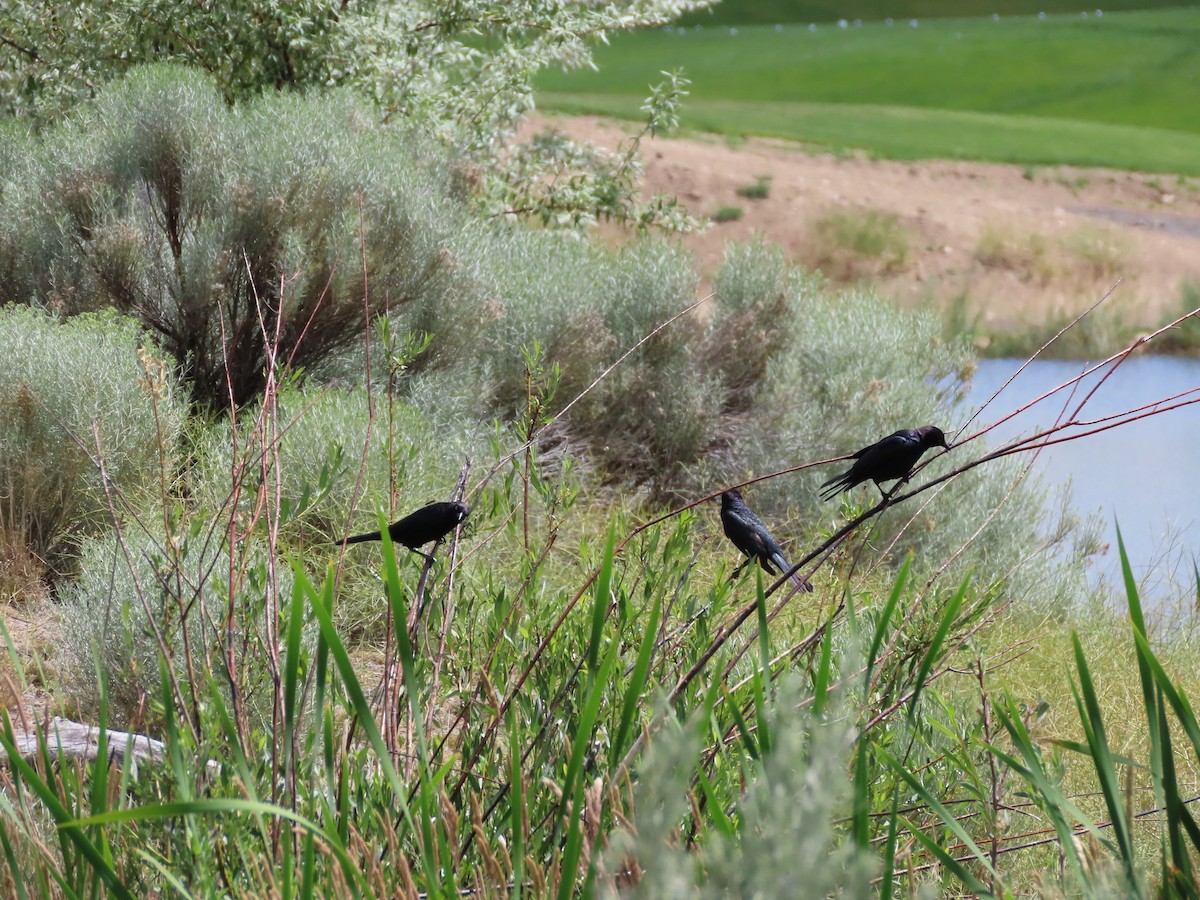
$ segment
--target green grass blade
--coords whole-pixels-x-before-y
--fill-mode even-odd
[[[619,655],[619,646],[615,641],[603,662],[599,675],[589,689],[582,709],[564,779],[563,790],[564,799],[572,795],[579,777],[588,746],[592,738],[592,732],[598,717],[608,679],[615,668]]]
[[[301,878],[299,894],[300,900],[310,900],[314,897],[316,888],[315,865],[315,838],[312,832],[306,831],[303,839],[302,848]]]
[[[1048,743],[1087,757],[1091,758],[1091,750],[1089,746],[1078,742],[1062,739],[1050,739]],[[1128,766],[1145,771],[1150,771],[1148,767],[1130,757],[1115,753],[1111,753],[1111,759],[1115,764]]]
[[[616,738],[612,745],[610,753],[610,767],[616,765],[628,749],[627,745],[633,730],[633,724],[639,710],[639,702],[646,693],[646,683],[655,644],[662,607],[662,595],[656,593],[647,619],[638,655],[627,686],[622,706]]]
[[[717,796],[715,788],[702,766],[698,766],[696,772],[697,782],[705,798],[706,807],[710,811],[711,819],[708,824],[729,840],[735,839],[737,830],[734,821],[725,811]]]
[[[879,615],[868,651],[866,662],[867,666],[866,683],[870,684],[872,670],[877,660],[877,655],[887,633],[896,609],[902,596],[911,572],[913,557],[910,552],[905,558],[896,576],[889,598]]]
[[[1162,743],[1165,737],[1160,731],[1157,705],[1160,699],[1149,664],[1141,653],[1135,653],[1142,693],[1143,707],[1146,715],[1150,745],[1149,756],[1155,805],[1161,807],[1165,804],[1163,793],[1164,767],[1162,760]],[[1142,604],[1118,522],[1116,526],[1118,549],[1130,618],[1136,634],[1147,636]]]
[[[881,878],[879,900],[890,900],[894,887],[895,856],[898,840],[900,816],[898,812],[899,806],[899,784],[895,784],[893,792],[887,839],[883,849],[883,869]]]
[[[109,811],[105,813],[59,824],[62,829],[76,828],[96,824],[111,824],[121,822],[141,822],[185,816],[215,816],[222,813],[246,813],[258,816],[277,817],[294,823],[322,840],[337,859],[348,881],[367,891],[365,876],[348,854],[345,847],[336,836],[309,819],[283,807],[263,802],[237,798],[208,798],[204,799],[171,802]]]
[[[1175,685],[1150,647],[1147,638],[1135,632],[1135,641],[1139,653],[1147,663],[1158,687],[1171,705],[1179,721],[1192,744],[1192,750],[1200,760],[1200,726],[1186,696]]]
[[[383,565],[384,576],[397,644],[397,654],[400,661],[411,725],[419,759],[424,775],[428,774],[429,760],[428,748],[424,731],[424,720],[420,707],[420,689],[417,662],[408,631],[408,606],[407,597],[401,582],[399,568],[383,511],[381,509],[378,515],[384,540]],[[433,861],[431,857],[426,862],[433,868]],[[431,868],[429,873],[432,878],[435,870]],[[427,779],[423,779],[423,785],[427,785]]]
[[[611,523],[606,541],[602,563],[596,580],[590,632],[587,653],[587,662],[589,675],[594,677],[599,664],[599,658],[602,629],[610,603],[611,584],[615,549],[615,523]]]
[[[3,852],[4,858],[8,862],[9,872],[13,874],[13,879],[16,895],[16,900],[28,900],[23,879],[16,877],[16,873],[21,871],[17,861],[14,849],[8,835],[6,823],[0,818],[0,848]]]
[[[619,658],[619,644],[614,642],[604,660],[585,701],[573,744],[563,788],[563,801],[572,798],[574,814],[570,816],[566,845],[562,858],[561,877],[558,894],[559,900],[565,900],[572,895],[582,849],[582,819],[583,785],[581,775],[583,762],[599,712],[607,684]]]
[[[86,836],[80,823],[76,822],[50,786],[38,776],[36,771],[18,752],[7,710],[0,709],[0,743],[6,752],[10,766],[41,800],[58,826],[59,831],[82,855],[96,876],[106,885],[114,897],[132,899],[132,895],[109,864],[104,856]],[[40,741],[45,746],[44,736]]]
[[[999,879],[987,856],[977,845],[960,823],[922,783],[897,760],[881,747],[876,749],[879,755],[909,786],[934,813],[940,818],[942,822],[971,853],[993,878]],[[984,895],[990,896],[990,892],[968,873],[969,881],[958,876],[966,884],[971,885],[973,890],[983,889]],[[945,862],[949,857],[942,852],[938,853],[931,848],[937,845],[929,839],[927,846]],[[927,839],[923,838],[919,829],[910,825],[913,833],[925,843]],[[956,874],[961,865],[951,860]]]
[[[833,629],[826,626],[821,645],[821,651],[817,667],[814,674],[813,701],[813,716],[822,716],[828,699],[829,687],[833,680],[832,649]]]
[[[425,733],[420,701],[422,695],[418,662],[411,642],[408,625],[408,601],[384,514],[381,509],[378,516],[383,537],[383,570],[404,690],[418,763],[417,772],[418,781],[413,799],[404,805],[406,818],[418,828],[420,856],[428,889],[435,894],[444,877],[453,878],[453,872],[437,863],[437,859],[451,859],[437,792],[437,776],[432,774],[428,744]]]
[[[1072,632],[1072,643],[1079,679],[1078,686],[1072,686],[1079,714],[1091,752],[1096,773],[1112,825],[1111,829],[1116,838],[1122,863],[1131,887],[1137,884],[1136,862],[1130,825],[1127,820],[1119,780],[1108,742],[1095,689],[1077,632]]]
[[[173,783],[176,790],[186,799],[191,799],[194,794],[192,780],[187,763],[184,758],[181,736],[178,726],[177,713],[182,712],[175,707],[174,694],[171,688],[169,673],[160,658],[160,689],[164,713],[165,741],[165,756],[169,767],[173,774]]]
[[[1086,883],[1085,871],[1074,836],[1070,818],[1079,822],[1099,839],[1100,835],[1091,820],[1063,796],[1056,782],[1046,774],[1039,751],[1028,732],[1012,697],[1005,697],[1005,703],[994,704],[993,710],[1024,760],[1024,765],[994,745],[989,747],[991,753],[1009,768],[1018,774],[1039,796],[1055,830],[1063,856],[1078,883]]]
[[[332,620],[331,607],[322,601],[302,571],[298,571],[297,576],[301,580],[331,657],[342,679],[343,686],[352,707],[359,720],[359,724],[378,757],[378,762],[396,799],[401,816],[409,829],[416,833],[416,828],[408,805],[406,788],[392,764],[390,756],[345,647],[335,629]],[[331,579],[327,579],[327,592],[332,592]]]
[[[1146,635],[1145,621],[1135,578],[1134,578],[1120,528],[1119,523],[1115,523],[1122,576],[1132,622],[1139,633]]]
[[[910,722],[914,719],[919,701],[927,677],[939,658],[943,644],[953,625],[966,595],[970,580],[968,576],[946,605],[933,638],[921,661],[914,683],[914,691],[909,707],[908,718]]]
[[[870,845],[870,810],[871,788],[873,777],[870,759],[871,745],[860,736],[857,744],[854,767],[853,786],[852,829],[856,845],[865,851]]]
[[[96,665],[97,681],[99,688],[99,703],[96,757],[91,767],[89,802],[89,809],[93,811],[107,809],[109,774],[111,766],[109,759],[108,712],[108,696],[106,679],[103,668]],[[103,830],[97,828],[92,837],[109,866],[113,866],[113,858]]]
[[[509,824],[511,835],[513,872],[512,876],[514,885],[512,900],[520,900],[524,886],[525,836],[524,827],[527,816],[524,776],[521,767],[521,754],[519,749],[522,745],[515,706],[509,706],[508,723],[509,738],[508,749],[510,761],[509,772]]]
[[[582,828],[577,815],[572,815],[566,843],[562,854],[560,866],[560,879],[557,900],[566,900],[576,895],[576,882],[579,862],[582,852]],[[576,806],[582,802],[583,793],[581,788],[574,799]]]
[[[742,713],[736,700],[725,685],[721,683],[720,688],[725,701],[725,705],[734,721],[741,741],[749,757],[757,762],[761,757],[761,750],[754,734]],[[758,672],[753,672],[750,677],[752,682],[759,679]],[[761,717],[757,721],[762,722]]]
[[[257,779],[253,775],[243,749],[237,728],[220,691],[216,689],[215,680],[209,680],[210,689],[207,700],[214,712],[225,739],[225,745],[233,756],[234,766],[241,781],[240,790],[244,790],[250,799],[258,799]]]
[[[312,709],[320,716],[325,709],[325,701],[329,683],[329,648],[323,634],[318,627],[314,655],[313,678],[312,684],[313,692]],[[322,603],[332,617],[333,603],[334,569],[330,564],[326,571],[321,594],[312,593],[309,601]],[[324,741],[326,772],[333,772],[332,756],[334,746],[321,730]],[[292,560],[294,576],[298,581],[300,573],[307,581],[307,574],[295,572],[295,567],[301,564],[298,558]]]
[[[1192,751],[1200,760],[1200,727],[1186,697],[1174,684],[1151,649],[1145,636],[1135,632],[1135,640],[1140,658],[1144,659],[1154,678],[1157,688],[1170,704],[1192,747]],[[1169,769],[1164,758],[1164,791],[1168,814],[1168,824],[1185,830],[1195,851],[1200,851],[1200,831],[1187,806],[1179,796],[1173,764]],[[1173,761],[1173,749],[1168,750],[1169,732],[1162,727],[1164,755],[1169,752]]]
[[[1200,609],[1200,563],[1194,555],[1193,557],[1193,566],[1195,590],[1196,602],[1196,607]]]
[[[1189,818],[1184,800],[1179,793],[1172,742],[1164,704],[1160,702],[1157,706],[1160,732],[1162,736],[1161,746],[1163,781],[1162,786],[1166,816],[1166,828],[1170,865],[1167,869],[1168,877],[1175,883],[1171,893],[1177,896],[1188,896],[1187,885],[1191,886],[1191,894],[1195,894],[1195,882],[1190,855],[1184,842],[1185,818]]]
[[[944,868],[964,885],[974,896],[982,898],[990,898],[994,896],[990,889],[980,881],[960,862],[951,856],[939,845],[925,834],[915,825],[905,817],[900,817],[908,827],[913,836],[934,856],[939,860]],[[986,862],[985,857],[977,856],[978,861]]]
[[[295,888],[293,881],[295,870],[293,854],[294,842],[291,835],[285,830],[281,836],[280,844],[282,859],[279,869],[279,875],[280,883],[278,889],[280,900],[293,900],[295,893]]]
[[[418,755],[423,767],[428,768],[429,762],[428,748],[424,730],[424,721],[420,707],[420,681],[416,657],[410,639],[406,623],[407,617],[407,606],[402,595],[397,594],[390,601],[400,626],[395,630],[398,657],[401,664],[401,676],[405,686],[405,698],[408,709],[413,736],[417,746]]]
[[[147,850],[137,850],[137,855],[151,868],[157,872],[165,884],[169,884],[177,893],[180,898],[191,898],[194,894],[183,882],[178,875],[168,869],[164,861],[158,855]]]
[[[845,616],[849,641],[853,646],[861,646],[861,624],[859,620],[858,608],[852,591],[847,591],[845,601]]]
[[[293,580],[292,598],[287,608],[287,626],[283,676],[284,682],[284,732],[285,760],[291,763],[298,720],[298,712],[296,704],[301,677],[301,641],[305,607],[302,588]]]

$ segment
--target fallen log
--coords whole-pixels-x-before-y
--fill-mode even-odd
[[[100,728],[55,716],[48,724],[45,731],[47,750],[52,759],[78,759],[93,762],[99,755]],[[106,729],[106,751],[110,762],[122,763],[128,754],[137,762],[161,762],[165,755],[165,744],[146,735]],[[15,749],[22,758],[30,760],[39,755],[39,731],[14,731]],[[9,761],[6,749],[0,745],[0,766],[7,765]],[[208,767],[220,767],[216,760],[208,760]]]

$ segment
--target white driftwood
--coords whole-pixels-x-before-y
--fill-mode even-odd
[[[58,717],[54,717],[46,730],[46,743],[50,757],[94,761],[99,753],[100,728]],[[123,762],[128,753],[137,762],[160,762],[165,756],[165,746],[162,742],[144,735],[109,729],[107,733],[107,753],[111,762]],[[31,759],[39,754],[37,732],[14,731],[16,751],[25,759]],[[4,748],[0,745],[0,765],[8,764],[8,756]],[[210,759],[207,766],[214,767],[220,764]]]

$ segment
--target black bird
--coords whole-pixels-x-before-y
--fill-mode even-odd
[[[900,430],[853,454],[856,461],[849,470],[833,478],[821,485],[822,499],[827,500],[868,480],[874,481],[886,500],[890,493],[883,491],[881,482],[907,478],[924,452],[938,446],[949,449],[943,433],[938,427],[927,425],[919,428]]]
[[[748,559],[734,570],[734,577],[750,562],[757,559],[767,573],[773,576],[778,574],[772,567],[772,563],[785,573],[792,568],[784,556],[780,546],[770,533],[760,518],[748,507],[737,489],[730,489],[721,494],[721,510],[720,515],[725,535]],[[800,590],[811,591],[813,587],[796,573],[792,573],[791,581]]]
[[[392,542],[430,559],[430,555],[418,549],[428,543],[441,540],[467,518],[470,508],[466,503],[455,502],[436,502],[420,508],[390,525],[388,529]],[[361,542],[382,540],[382,532],[377,531],[348,537],[335,543],[345,545]]]

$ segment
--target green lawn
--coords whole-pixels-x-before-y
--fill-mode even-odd
[[[638,118],[641,100],[664,69],[683,68],[693,84],[682,115],[685,126],[732,134],[762,134],[866,150],[894,158],[949,156],[1035,163],[1075,163],[1194,174],[1200,166],[1200,8],[1082,17],[935,20],[910,25],[874,23],[858,27],[768,27],[659,30],[624,36],[596,53],[600,72],[551,73],[541,80],[540,106],[566,111],[592,111]]]
[[[681,118],[688,129],[718,133],[768,136],[802,141],[834,149],[861,148],[878,157],[892,159],[950,158],[1045,165],[1099,166],[1140,171],[1200,176],[1200,136],[1157,129],[1117,126],[1055,119],[898,107],[804,103],[750,103],[689,101]],[[544,107],[572,114],[599,113],[621,118],[638,118],[639,102],[626,96],[553,94],[542,97]]]
[[[990,16],[994,13],[1004,16],[1065,13],[1076,14],[1083,10],[1091,12],[1098,6],[1105,12],[1146,9],[1146,0],[1107,0],[1103,2],[1080,0],[724,0],[708,10],[685,17],[682,21],[691,24],[698,23],[735,25],[824,22],[836,21],[840,19],[872,21],[881,21],[889,17],[896,19]],[[1188,5],[1184,3],[1162,3],[1164,7]]]

